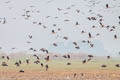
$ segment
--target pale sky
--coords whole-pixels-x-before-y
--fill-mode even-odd
[[[0,27],[0,47],[2,47],[1,51],[8,53],[23,51],[28,51],[30,47],[32,47],[38,50],[41,48],[45,48],[49,50],[50,52],[65,53],[73,52],[74,53],[78,52],[77,53],[81,52],[94,54],[99,55],[113,55],[113,56],[117,55],[120,50],[120,25],[118,22],[120,21],[118,17],[119,15],[120,17],[120,0],[0,0],[0,22],[1,20]],[[111,32],[105,28],[101,28],[97,21],[90,21],[86,18],[89,17],[93,17],[100,18],[96,15],[100,13],[103,17],[103,23],[106,27],[107,25],[111,26],[115,26],[117,28],[112,32]],[[100,36],[90,39],[94,44],[94,48],[91,48],[86,44],[81,43],[82,40],[87,40],[89,39],[87,34],[81,34],[81,30],[83,30],[88,33],[89,32],[91,32],[92,36],[96,36],[96,33],[100,33]],[[24,16],[22,16],[28,9],[31,13],[27,13],[31,16],[27,21]],[[72,43],[74,41],[78,42],[80,49],[78,50],[75,49]],[[51,32],[54,28],[55,32],[58,28],[61,28],[61,31],[56,33],[57,34],[52,34]],[[33,22],[34,22],[41,22],[42,24],[43,25],[33,24]],[[55,47],[52,45],[54,42],[58,44],[58,47]],[[70,39],[64,41],[63,37],[66,36]],[[3,21],[3,17],[4,18],[6,19],[6,23],[2,25]],[[28,35],[32,35],[34,37],[30,40],[28,36]],[[77,20],[78,21],[80,25],[76,26],[75,24]],[[117,33],[118,39],[114,39],[114,38],[115,33],[116,35]],[[107,10],[106,7],[107,2],[109,4],[109,8]],[[46,25],[44,26],[49,27],[45,29],[41,26]],[[71,21],[65,22],[63,21],[67,19]],[[94,24],[97,28],[91,28]],[[25,42],[29,41],[33,43],[29,44]],[[63,10],[59,11],[56,9],[59,8]],[[77,13],[76,10],[80,10],[80,13]],[[13,47],[16,47],[16,50],[12,50]],[[57,36],[57,35],[61,36],[58,39]],[[69,7],[72,9],[65,9]],[[45,17],[50,16],[49,19]],[[55,24],[58,26],[53,26],[53,24]],[[90,13],[89,10],[93,10]],[[55,19],[54,17],[59,17]],[[64,14],[64,13],[68,13],[69,14]],[[97,3],[94,5],[92,4]]]

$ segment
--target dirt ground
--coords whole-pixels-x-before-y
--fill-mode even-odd
[[[1,58],[1,62],[5,62],[9,65],[7,66],[1,66],[0,64],[0,80],[120,80],[120,67],[115,67],[115,64],[118,64],[120,61],[120,60],[93,60],[85,64],[82,63],[81,60],[52,60],[48,62],[41,60],[41,63],[44,63],[44,65],[48,64],[49,66],[49,67],[48,71],[45,70],[45,66],[43,67],[40,66],[40,64],[36,64],[32,63],[36,60],[32,59],[31,60],[30,64],[26,64],[24,59],[22,60],[22,64],[18,67],[13,64],[18,60],[9,60],[11,61],[3,60]],[[107,65],[107,67],[101,67],[102,63],[103,64]],[[71,65],[66,65],[67,62],[71,62]],[[19,72],[20,70],[24,70],[24,72]]]
[[[23,73],[19,73],[19,71],[17,70],[0,70],[0,80],[120,80],[120,71],[116,70],[63,70],[65,71],[61,70],[51,70],[47,71],[39,70],[27,70]]]

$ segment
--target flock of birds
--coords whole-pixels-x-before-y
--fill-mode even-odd
[[[40,57],[38,55],[34,54],[33,57],[37,60],[33,61],[33,65],[34,64],[40,65],[43,69],[45,66],[45,70],[48,71],[49,67],[50,66],[46,63],[49,62],[51,58],[49,57],[52,57],[52,56],[49,55],[48,55],[43,59],[47,62],[42,63],[40,60]],[[32,64],[32,60],[28,59],[24,60],[19,60],[14,63],[14,64],[16,67],[20,67],[22,64],[26,64],[27,65]],[[9,62],[10,58],[9,56],[3,56],[1,57],[3,60],[7,60],[7,62],[6,61],[4,61],[0,64],[3,66],[12,66],[7,64],[8,60]],[[71,61],[70,63],[69,60],[71,59],[71,55],[69,54],[65,54],[67,55],[62,55],[63,58],[67,60],[68,60],[68,62],[65,64],[68,66],[72,65]],[[82,63],[85,64],[92,60],[94,57],[93,55],[88,55],[86,59],[82,60]],[[104,68],[108,66],[104,64],[100,66]],[[120,67],[120,64],[116,64],[113,66],[117,67]],[[54,57],[58,58],[56,57],[61,57],[59,56],[56,54],[57,55],[53,55],[53,58]],[[111,56],[107,56],[108,61],[110,58],[111,60]],[[25,71],[21,69],[21,70],[18,71],[24,73],[24,72]]]
[[[98,23],[100,27],[101,28],[106,29],[110,32],[111,32],[115,31],[118,26],[114,26],[113,24],[113,26],[107,25],[104,24],[104,16],[101,14],[97,14],[97,18],[96,16],[88,16],[86,19],[91,22],[95,21],[98,22]],[[94,35],[90,32],[84,31],[86,30],[81,30],[80,32],[80,36],[81,35],[87,34],[88,36],[89,37],[85,40],[82,40],[82,43],[86,43],[91,47],[89,48],[93,48],[95,44],[90,40],[94,38],[95,38],[101,35],[101,33],[96,33],[96,35]],[[33,11],[25,9],[23,9],[24,14],[22,14],[22,16],[24,19],[29,21],[29,19],[34,15],[30,15],[33,14],[35,12],[39,14],[40,12],[39,10]],[[62,31],[62,28],[58,27],[60,28],[57,28],[57,30],[53,29],[51,30],[51,34],[54,35],[56,35],[57,38],[62,38],[64,40],[69,40],[69,37],[67,36],[60,36],[59,33],[60,32]],[[47,54],[45,58],[43,58],[47,61],[49,61],[50,57],[49,54],[49,50],[46,48],[41,48],[38,50],[32,47],[30,48],[29,49],[29,50],[34,52],[41,51]],[[43,63],[40,63],[40,60],[39,55],[38,57],[35,53],[33,56],[38,60],[34,61],[35,64],[41,64],[41,68],[42,67],[45,67],[46,68],[46,72],[47,71],[49,67],[48,64],[44,65]],[[45,24],[40,21],[33,21],[32,23],[33,25],[37,25],[40,26],[46,30],[47,28],[47,31],[49,27],[45,25]],[[76,5],[70,5],[72,6],[65,8],[67,9],[57,8],[55,9],[60,13],[65,11],[66,10],[70,10]],[[84,64],[91,60],[94,56],[92,55],[88,55],[88,59],[85,59],[82,61],[83,63]],[[4,18],[0,18],[0,24],[4,24],[3,25],[7,24],[7,20],[5,16]],[[80,49],[80,46],[79,46],[77,41],[73,41],[73,43],[72,43],[76,50],[77,48],[77,50]],[[70,59],[71,58],[70,54],[65,55],[61,56],[66,59]],[[19,67],[22,63],[22,61],[20,60],[17,62],[15,62],[15,65]],[[77,21],[73,24],[77,27],[78,26],[80,26],[81,22]],[[66,25],[68,21],[68,24],[72,20],[66,19],[63,20]],[[119,36],[116,34],[114,34],[113,39],[119,39]],[[75,13],[79,14],[82,12],[80,11],[82,10],[76,9]],[[35,37],[32,35],[28,35],[28,38],[31,40]],[[59,45],[56,42],[54,43],[51,44],[55,47],[58,47]],[[5,57],[6,56],[2,56],[2,60],[3,59],[7,58],[8,61],[10,59],[9,56]],[[105,7],[105,9],[109,9],[110,8],[109,4],[106,4]],[[26,64],[30,64],[30,59],[26,59]],[[2,66],[8,66],[6,62],[2,62]],[[97,26],[93,25],[91,29],[97,28]],[[47,19],[53,16],[51,16],[47,15],[49,16],[46,16],[46,20]],[[118,16],[119,21],[118,23],[120,26],[120,16]],[[57,17],[54,17],[54,19],[59,19],[59,16],[55,16]],[[95,2],[96,1],[92,0],[90,1],[94,3],[93,5],[97,4],[93,2]],[[120,67],[120,64],[117,64],[114,66],[119,67]],[[54,23],[53,26],[54,27],[58,26],[58,25]],[[7,4],[8,4],[12,1],[7,1],[9,2],[4,2]],[[107,65],[103,65],[100,67],[107,67]],[[90,13],[94,12],[93,10],[89,10]],[[66,12],[63,14],[66,15],[70,13]],[[26,42],[29,44],[33,42],[29,41]],[[70,61],[69,63],[68,61],[67,65],[71,65]],[[59,57],[58,55],[54,55],[54,57]],[[13,50],[17,48],[15,47],[12,48]],[[110,59],[110,56],[107,56],[108,59]],[[20,70],[20,72],[25,72],[22,70]],[[36,6],[30,6],[32,8]],[[0,47],[1,50],[3,48],[1,47]],[[18,18],[13,18],[16,19]]]

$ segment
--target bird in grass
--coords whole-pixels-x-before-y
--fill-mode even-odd
[[[48,71],[49,66],[46,64],[45,69],[46,67],[46,71]]]
[[[7,60],[11,59],[8,57],[10,56],[5,57],[7,58]]]
[[[110,59],[112,57],[108,56],[107,55],[107,59]]]
[[[101,67],[105,67],[104,68],[108,66],[106,65],[101,65]]]

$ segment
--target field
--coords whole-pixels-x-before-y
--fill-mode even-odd
[[[45,67],[41,67],[41,66],[42,65],[33,63],[34,61],[34,59],[31,59],[30,64],[26,64],[24,61],[26,60],[24,59],[22,59],[23,62],[20,67],[17,67],[13,64],[18,60],[14,59],[8,60],[2,60],[2,58],[0,62],[6,61],[5,62],[9,65],[7,66],[1,66],[0,64],[0,80],[120,80],[120,68],[115,67],[115,64],[119,64],[120,60],[113,59],[109,60],[104,59],[102,60],[97,60],[95,59],[87,63],[83,64],[81,60],[76,60],[78,59],[72,60],[68,60],[64,59],[60,60],[51,60],[48,62],[47,62],[44,60],[40,60],[40,62],[44,63],[44,65],[48,64],[49,66],[48,72],[47,70],[46,72]],[[103,64],[107,65],[108,66],[104,68],[100,66]],[[24,70],[24,73],[20,73],[19,70]],[[68,61],[69,63],[70,61],[71,65],[66,65]]]

